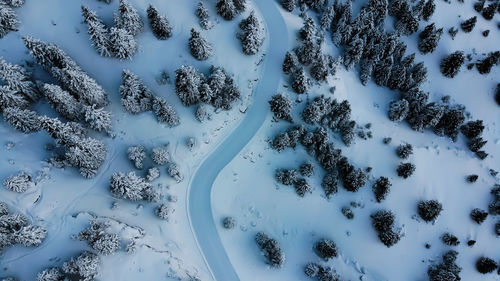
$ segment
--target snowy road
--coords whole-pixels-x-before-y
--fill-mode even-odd
[[[275,1],[263,0],[254,0],[260,10],[267,31],[268,47],[264,61],[264,70],[253,97],[253,103],[249,108],[243,120],[227,139],[210,154],[199,167],[190,185],[187,206],[191,227],[206,263],[214,279],[220,281],[235,281],[239,278],[232,265],[221,241],[217,228],[218,220],[213,220],[211,196],[214,181],[219,173],[245,146],[252,138],[263,123],[269,113],[268,101],[271,96],[276,93],[281,77],[281,64],[287,49],[288,37],[287,28]]]

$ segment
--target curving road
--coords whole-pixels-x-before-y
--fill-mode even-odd
[[[232,265],[221,241],[217,228],[217,224],[213,217],[211,203],[211,193],[214,181],[219,173],[244,147],[252,138],[263,123],[269,113],[268,102],[270,96],[276,93],[281,77],[281,71],[282,60],[287,50],[288,40],[288,31],[285,23],[278,9],[276,1],[268,0],[254,0],[263,16],[267,32],[268,48],[264,61],[264,70],[253,97],[253,102],[250,106],[243,120],[239,125],[204,161],[197,170],[188,190],[187,209],[191,227],[194,233],[198,246],[214,280],[221,281],[237,281],[239,278]]]

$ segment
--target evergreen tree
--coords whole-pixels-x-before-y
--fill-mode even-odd
[[[435,221],[443,209],[441,203],[436,200],[428,200],[426,201],[420,201],[418,204],[418,213],[421,218],[425,221],[428,222]]]
[[[110,57],[111,55],[109,37],[109,33],[108,29],[104,24],[98,17],[95,11],[90,10],[85,6],[81,6],[82,14],[84,21],[88,27],[88,33],[93,45],[101,56]]]
[[[444,113],[442,117],[436,125],[435,128],[435,133],[441,136],[447,136],[451,138],[455,142],[457,138],[460,131],[460,128],[465,120],[465,108],[462,106],[451,106],[446,108]]]
[[[243,53],[249,55],[253,55],[257,53],[262,45],[264,40],[264,38],[261,25],[254,12],[252,11],[250,15],[246,19],[242,20],[239,26],[242,32],[238,33],[238,39],[240,39],[242,45],[242,49]]]
[[[482,13],[481,13],[484,19],[488,20],[492,20],[495,14],[497,9],[500,4],[496,2],[492,2],[494,3],[490,3],[486,8],[483,8]]]
[[[20,22],[16,15],[14,10],[3,2],[0,2],[0,39],[4,37],[6,35],[11,31],[18,31],[18,27],[20,23]]]
[[[9,107],[23,109],[28,107],[30,103],[26,98],[26,97],[20,94],[6,86],[2,85],[0,85],[0,113]]]
[[[95,280],[96,277],[100,268],[100,260],[99,256],[93,253],[85,251],[75,258],[71,258],[71,260],[64,263],[62,267],[63,272],[68,276],[71,276],[73,279],[85,281],[90,281]]]
[[[293,12],[294,8],[295,9],[297,2],[297,0],[282,0],[281,4],[283,8],[289,12]]]
[[[406,179],[412,175],[416,169],[415,165],[411,163],[402,163],[398,166],[397,171],[398,176],[402,177],[402,178]]]
[[[312,65],[311,70],[311,75],[316,81],[320,81],[321,82],[326,81],[327,78],[329,73],[329,68],[327,58],[324,56],[319,56]]]
[[[418,47],[419,51],[423,54],[431,53],[436,49],[441,36],[443,32],[443,28],[437,29],[435,28],[435,24],[433,23],[427,26],[426,26],[424,30],[419,34],[419,40]]]
[[[349,43],[346,47],[345,52],[343,58],[343,63],[347,70],[351,69],[360,61],[362,56],[365,43],[365,37],[359,38],[361,37],[355,36]]]
[[[41,88],[44,96],[55,110],[63,117],[68,120],[73,121],[82,120],[82,107],[80,103],[69,93],[65,91],[60,87],[56,85],[48,84],[44,84]]]
[[[380,86],[386,86],[390,76],[393,65],[393,57],[389,57],[382,61],[379,61],[375,66],[374,71],[374,75],[373,75],[375,83]]]
[[[377,179],[372,188],[376,199],[379,203],[384,200],[385,200],[387,196],[390,191],[390,187],[393,186],[387,177],[381,177]]]
[[[375,61],[370,59],[363,59],[360,64],[360,72],[359,77],[362,84],[362,85],[366,86],[367,84],[371,79],[373,75],[375,65]]]
[[[476,24],[477,20],[477,18],[478,17],[474,16],[461,23],[461,27],[463,31],[467,33],[471,32],[474,28]]]
[[[200,60],[205,60],[209,58],[209,57],[213,55],[213,50],[212,46],[205,38],[201,37],[200,33],[195,30],[196,29],[191,29],[191,36],[189,39],[189,48],[192,55],[195,59]]]
[[[171,217],[175,210],[176,209],[174,209],[166,204],[161,204],[156,208],[155,212],[158,217],[164,220],[169,221]]]
[[[114,173],[111,178],[110,183],[110,189],[112,194],[116,197],[130,200],[132,201],[147,200],[150,198],[150,194],[154,193],[152,189],[152,185],[143,178],[136,175],[135,172],[131,172],[127,174],[121,173]]]
[[[107,152],[105,145],[102,141],[90,137],[88,138],[81,138],[73,144],[68,147],[66,152],[65,157],[68,163],[79,168],[81,174],[86,178],[91,178],[96,175],[98,170],[105,160]]]
[[[258,232],[255,237],[256,242],[266,258],[268,263],[273,267],[282,267],[285,261],[285,255],[279,243],[276,239],[271,238],[262,232]]]
[[[201,84],[205,79],[203,75],[197,72],[195,68],[191,66],[183,66],[176,71],[176,91],[182,103],[187,106],[193,105],[198,103],[200,99],[200,93],[199,88]]]
[[[235,6],[233,0],[218,0],[217,4],[216,5],[217,12],[220,16],[226,20],[231,20],[237,15],[237,11]]]
[[[200,26],[204,29],[206,30],[210,29],[213,25],[211,21],[209,19],[209,12],[208,10],[203,3],[204,2],[199,2],[197,6],[196,15],[198,17]]]
[[[164,123],[171,127],[174,127],[180,124],[179,117],[177,113],[173,107],[164,99],[159,97],[155,97],[153,98],[152,107],[153,111],[155,114],[157,118],[160,123]]]
[[[131,59],[133,55],[137,52],[138,46],[133,35],[129,33],[129,31],[123,28],[111,27],[109,39],[111,45],[110,49],[114,56],[122,60],[127,59]]]
[[[169,163],[168,167],[167,168],[167,174],[171,177],[175,179],[177,183],[178,183],[182,181],[182,177],[180,173],[178,165],[174,163]]]
[[[275,120],[281,119],[289,122],[293,122],[291,114],[292,104],[291,100],[286,96],[282,94],[275,94],[269,102],[272,113],[273,112]]]
[[[321,54],[320,47],[320,46],[316,44],[312,41],[306,41],[297,48],[296,48],[295,52],[297,56],[300,63],[304,65],[309,65]]]
[[[429,21],[435,10],[436,6],[434,2],[434,0],[427,0],[422,10],[422,17],[425,21]]]
[[[112,123],[111,119],[112,117],[112,113],[108,111],[104,110],[104,108],[98,108],[94,105],[92,106],[83,106],[82,110],[84,117],[84,121],[88,124],[91,129],[101,132],[105,132],[111,135],[112,131]]]
[[[114,233],[109,233],[110,226],[108,222],[104,221],[105,222],[93,220],[88,228],[82,231],[78,234],[78,238],[83,241],[86,241],[91,248],[101,255],[109,255],[115,253],[120,247],[120,241],[118,235]]]
[[[172,28],[168,20],[165,16],[160,15],[157,9],[150,4],[147,10],[147,14],[151,28],[153,32],[153,33],[157,38],[161,40],[165,40],[171,37],[172,35]]]
[[[233,0],[233,3],[235,8],[238,13],[241,13],[245,11],[246,7],[246,1],[248,0]]]
[[[23,109],[16,107],[7,107],[3,112],[4,117],[5,121],[15,128],[15,129],[27,134],[39,131],[41,129],[41,125],[40,116],[35,112],[28,109]]]
[[[298,68],[293,74],[291,78],[292,80],[292,89],[298,94],[302,94],[306,92],[308,90],[310,82],[309,78],[307,76],[305,71],[303,67]]]
[[[22,39],[30,53],[41,66],[50,71],[54,68],[62,69],[64,68],[71,69],[80,70],[77,64],[62,50],[54,44],[49,44],[41,41],[30,36],[27,36]]]
[[[479,273],[484,274],[490,273],[496,270],[498,266],[496,262],[492,259],[487,257],[480,257],[476,262],[476,268]]]
[[[64,281],[64,276],[61,272],[59,268],[48,268],[38,273],[36,281]]]
[[[320,26],[324,29],[328,31],[330,30],[334,22],[336,13],[334,5],[331,5],[325,10],[323,12],[320,19]]]
[[[85,104],[90,105],[94,105],[100,107],[104,107],[109,103],[106,92],[104,90],[95,80],[90,77],[84,72],[80,70],[74,69],[69,69],[65,68],[63,69],[52,69],[54,75],[61,83],[65,89],[77,97],[79,101]]]
[[[143,162],[146,157],[146,152],[145,147],[141,145],[136,145],[138,146],[133,146],[128,148],[127,153],[129,159],[133,162],[135,167],[138,169],[142,169],[143,167]]]
[[[291,74],[298,65],[298,61],[297,57],[294,52],[287,51],[283,64],[282,68],[284,73],[287,74]]]
[[[465,58],[464,53],[460,51],[457,51],[453,53],[444,58],[441,62],[440,67],[442,74],[447,77],[452,78],[456,76],[460,70],[460,68],[463,64],[465,62]]]
[[[500,61],[500,51],[496,51],[494,52],[490,52],[487,57],[475,64],[480,74],[486,74],[490,73],[491,69],[494,65],[498,65]]]
[[[122,74],[123,82],[120,87],[121,103],[124,108],[128,112],[132,114],[136,114],[151,110],[152,106],[153,93],[147,88],[139,78],[139,77],[128,70],[123,70]]]
[[[44,116],[40,117],[42,129],[46,131],[59,145],[73,145],[82,138],[86,137],[87,131],[78,123],[73,122],[69,122],[63,123],[57,118],[52,118]]]
[[[35,84],[32,80],[31,73],[27,72],[22,66],[10,64],[0,57],[0,81],[3,81],[4,86],[11,90],[16,92],[16,94],[24,97],[28,101],[36,101],[39,97],[39,93],[37,88]]]
[[[126,0],[120,0],[119,4],[118,13],[115,13],[114,18],[116,28],[121,29],[125,29],[130,35],[135,36],[139,34],[142,30],[144,25],[142,20],[139,15],[136,9],[132,7],[130,3]]]
[[[169,152],[167,146],[163,146],[159,147],[155,147],[152,151],[151,157],[153,161],[156,165],[164,165],[170,162],[171,162],[171,157]]]
[[[299,33],[301,40],[306,41],[312,41],[315,39],[317,30],[316,24],[312,18],[306,15],[304,18],[303,25],[299,32]]]
[[[328,239],[322,238],[324,239],[321,239],[315,243],[314,249],[317,255],[321,258],[326,261],[330,260],[332,258],[337,257],[338,253],[337,247],[334,241]]]
[[[25,1],[26,0],[1,0],[12,7],[22,7],[20,6],[24,5]]]
[[[461,280],[459,273],[461,272],[462,268],[455,263],[459,252],[453,251],[455,250],[450,250],[444,254],[442,258],[443,262],[436,265],[430,266],[427,272],[429,277],[429,281],[438,281],[457,280]]]
[[[372,224],[375,229],[378,233],[379,240],[388,247],[390,247],[398,243],[401,237],[394,229],[395,220],[396,220],[394,213],[388,210],[379,210],[374,213],[370,216],[372,220]]]
[[[408,114],[409,110],[409,105],[408,101],[404,99],[400,99],[400,100],[393,101],[390,103],[389,110],[389,119],[392,121],[396,122],[400,122],[406,118]]]

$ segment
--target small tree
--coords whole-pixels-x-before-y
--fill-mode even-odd
[[[170,218],[175,211],[176,210],[166,204],[161,204],[156,208],[155,212],[158,217],[169,222]]]
[[[476,268],[479,273],[484,274],[490,273],[497,269],[497,267],[498,267],[496,262],[490,258],[486,257],[480,257],[476,262]]]
[[[235,218],[231,217],[227,216],[229,217],[224,217],[223,222],[223,227],[226,229],[232,229],[236,226],[236,222]]]
[[[431,24],[427,26],[426,26],[424,30],[419,34],[419,40],[418,47],[419,51],[423,54],[432,53],[436,49],[441,36],[443,32],[443,28],[436,29],[434,23]]]
[[[62,267],[63,272],[68,276],[72,276],[72,278],[76,278],[78,280],[94,280],[97,275],[100,268],[100,260],[99,256],[93,253],[87,251],[82,253],[75,258],[71,258],[71,260],[64,263]]]
[[[420,201],[418,204],[418,213],[419,215],[424,221],[429,222],[434,221],[438,217],[442,210],[442,204],[436,200],[429,200],[425,201]]]
[[[147,88],[139,78],[139,77],[128,70],[123,70],[122,74],[123,82],[120,87],[121,103],[127,112],[132,114],[136,114],[151,110],[152,106],[153,93]]]
[[[145,200],[152,201],[156,200],[154,191],[152,189],[152,185],[143,178],[136,175],[135,172],[131,172],[127,174],[121,173],[114,173],[111,178],[110,183],[110,189],[112,194],[117,197],[134,201]]]
[[[172,35],[172,28],[168,20],[165,16],[160,15],[158,11],[155,7],[150,4],[148,7],[147,11],[147,15],[149,20],[150,25],[154,35],[159,39],[161,40],[165,40],[171,37]]]
[[[302,94],[306,92],[308,90],[310,82],[309,78],[307,76],[305,71],[303,67],[298,68],[293,74],[291,78],[292,80],[292,87],[294,91],[298,94]]]
[[[151,158],[155,164],[160,165],[164,165],[170,162],[171,160],[170,154],[168,151],[168,150],[167,146],[160,146],[162,147],[157,147],[152,150]]]
[[[90,128],[100,132],[105,132],[111,135],[112,131],[112,113],[103,109],[105,108],[96,108],[96,106],[83,106],[84,120],[88,124]]]
[[[321,258],[327,261],[332,258],[337,257],[337,252],[338,252],[336,244],[331,240],[329,239],[321,239],[315,243],[314,249],[317,255]]]
[[[31,175],[25,172],[21,172],[19,173],[11,176],[7,178],[3,181],[3,185],[9,189],[10,190],[19,193],[23,193],[27,191],[28,189],[32,188],[36,185],[35,184],[32,180],[32,179]]]
[[[281,3],[283,8],[289,12],[293,12],[294,8],[295,10],[297,0],[282,0],[282,2]]]
[[[253,10],[247,18],[242,20],[239,26],[242,31],[236,36],[240,39],[242,46],[242,50],[244,54],[249,55],[253,55],[257,53],[262,45],[264,40],[264,36],[263,34],[261,25]]]
[[[76,121],[82,119],[82,106],[69,92],[65,91],[57,85],[48,84],[44,84],[41,88],[44,96],[49,102],[54,109],[63,117],[71,121]]]
[[[220,16],[226,20],[231,20],[237,15],[237,11],[235,6],[233,0],[218,0],[217,4],[216,5],[217,12]]]
[[[429,21],[435,10],[436,6],[434,2],[434,0],[427,0],[427,1],[423,7],[422,12],[422,17],[425,21]]]
[[[406,179],[411,176],[414,172],[416,168],[414,164],[410,163],[402,163],[398,166],[397,171],[398,176],[402,177],[402,178]]]
[[[461,23],[461,27],[464,32],[467,33],[471,32],[474,28],[476,24],[477,20],[477,17],[475,16],[468,19]]]
[[[286,74],[290,74],[294,72],[294,70],[298,65],[298,60],[296,54],[293,52],[287,51],[283,64],[282,68],[284,73]]]
[[[173,106],[168,103],[165,99],[158,97],[154,97],[152,105],[153,110],[157,118],[160,123],[164,123],[171,127],[179,126],[180,122],[179,117]]]
[[[470,215],[471,219],[478,224],[482,224],[486,219],[488,215],[489,214],[485,211],[478,208],[474,208],[471,212]]]
[[[442,74],[447,77],[452,78],[456,76],[460,70],[460,68],[463,64],[465,60],[465,58],[464,53],[460,51],[456,51],[443,59],[441,62],[440,67]]]
[[[209,12],[208,10],[203,3],[204,2],[199,2],[197,6],[196,15],[198,17],[200,26],[204,29],[206,30],[210,29],[213,25],[211,21],[209,19]]]
[[[393,186],[387,177],[381,177],[377,179],[372,188],[376,199],[379,203],[385,199],[390,191],[390,187]]]
[[[105,222],[93,220],[88,228],[82,231],[78,234],[78,238],[83,241],[86,241],[91,248],[101,255],[110,255],[116,252],[120,247],[120,241],[118,235],[114,233],[110,233],[110,227],[109,222]]]
[[[123,28],[112,27],[110,31],[110,42],[111,46],[110,48],[115,57],[122,60],[127,59],[131,59],[133,55],[137,52],[138,48],[137,42],[136,42],[134,37],[127,29]]]
[[[201,37],[200,33],[194,29],[191,29],[191,36],[189,39],[189,48],[191,53],[194,58],[201,61],[204,60],[208,59],[209,57],[213,55],[213,50],[212,46],[205,38]]]
[[[397,147],[396,152],[399,158],[406,159],[412,154],[413,154],[413,147],[411,144],[407,143],[406,144],[402,144]]]
[[[205,79],[203,75],[197,72],[195,68],[191,66],[183,66],[176,70],[176,81],[175,83],[177,95],[178,95],[183,105],[188,106],[196,104],[200,101],[200,86]]]
[[[500,51],[496,51],[494,52],[490,52],[487,57],[475,64],[480,74],[486,74],[490,73],[491,69],[494,65],[498,65],[500,61]]]
[[[0,3],[0,39],[4,37],[6,35],[11,31],[18,31],[18,27],[20,23],[14,10],[1,1]]]
[[[115,24],[117,28],[121,29],[125,29],[130,35],[135,36],[139,34],[142,31],[144,24],[137,11],[135,8],[133,8],[127,0],[120,0],[119,3],[118,13],[115,13],[114,18]]]
[[[445,233],[442,237],[442,239],[443,243],[449,246],[458,246],[460,243],[459,238],[454,235],[450,233]]]
[[[90,35],[90,39],[93,45],[101,56],[109,57],[111,54],[109,36],[109,30],[99,18],[96,12],[91,10],[85,6],[82,6],[81,8],[84,21],[88,27],[88,34]]]
[[[255,237],[256,242],[266,258],[268,263],[273,267],[282,267],[285,261],[285,255],[281,248],[279,242],[275,239],[271,238],[262,232],[258,232]]]
[[[309,184],[304,178],[300,178],[294,182],[294,187],[296,192],[300,197],[304,197],[306,193],[312,192],[311,191],[312,187]]]
[[[453,251],[455,250],[450,250],[444,254],[442,258],[443,262],[436,265],[430,266],[427,272],[430,280],[431,281],[455,280],[461,280],[459,273],[461,272],[462,268],[455,263],[459,252]]]
[[[400,100],[393,101],[390,103],[388,116],[389,115],[389,120],[396,122],[400,122],[406,118],[409,112],[409,105],[408,101],[404,99],[400,99]]]
[[[146,152],[145,147],[141,145],[139,145],[135,146],[129,147],[127,151],[128,157],[134,164],[134,166],[138,169],[142,169],[143,167],[143,162],[146,157]]]
[[[378,233],[378,236],[381,242],[389,248],[399,242],[400,238],[401,238],[399,234],[394,230],[395,219],[395,215],[391,211],[385,210],[377,211],[371,215],[372,223],[373,226]]]

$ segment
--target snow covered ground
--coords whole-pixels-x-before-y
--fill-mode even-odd
[[[454,143],[429,131],[422,133],[411,130],[408,124],[391,122],[387,117],[388,102],[398,98],[396,93],[371,82],[366,86],[359,84],[358,69],[348,72],[341,67],[327,83],[313,86],[306,95],[296,95],[290,88],[288,79],[280,70],[285,51],[295,47],[297,32],[303,23],[297,12],[288,13],[274,0],[251,0],[247,11],[232,21],[225,21],[215,13],[215,1],[205,1],[216,27],[202,33],[214,47],[215,55],[203,62],[196,61],[189,53],[187,45],[190,28],[200,29],[194,13],[198,1],[130,1],[146,21],[146,7],[151,3],[167,16],[173,27],[173,37],[165,41],[156,40],[146,23],[145,31],[138,35],[139,52],[129,61],[100,57],[90,44],[86,25],[82,23],[80,5],[86,5],[96,11],[106,24],[112,25],[112,13],[117,10],[118,0],[108,4],[96,1],[30,0],[16,11],[22,22],[19,32],[12,32],[0,40],[0,56],[10,62],[25,65],[32,60],[20,38],[27,35],[57,44],[106,90],[112,103],[114,138],[97,135],[109,146],[106,161],[95,178],[86,181],[74,168],[61,169],[50,166],[46,161],[51,155],[50,146],[54,142],[44,131],[26,136],[0,121],[0,180],[21,170],[36,176],[37,185],[22,195],[0,188],[0,200],[48,230],[48,237],[39,248],[9,247],[0,258],[0,276],[14,276],[22,280],[34,280],[37,273],[48,267],[61,266],[62,262],[90,247],[74,237],[94,218],[108,219],[122,240],[123,248],[113,255],[103,257],[98,280],[189,280],[192,276],[205,280],[310,280],[304,274],[304,266],[311,261],[331,265],[346,280],[428,280],[426,269],[448,249],[457,250],[462,280],[500,280],[497,274],[481,275],[476,271],[475,262],[482,255],[498,260],[500,247],[493,229],[499,218],[490,215],[480,226],[468,218],[472,208],[486,209],[492,198],[489,192],[499,177],[490,175],[490,169],[500,170],[500,133],[499,110],[492,97],[500,72],[496,66],[488,76],[464,69],[453,79],[444,78],[439,69],[441,58],[458,49],[475,58],[499,48],[498,14],[493,21],[487,21],[477,14],[469,3],[437,1],[436,11],[431,21],[445,30],[436,51],[422,56],[417,49],[417,33],[404,39],[408,46],[407,53],[416,52],[416,62],[424,61],[428,69],[428,80],[421,88],[430,92],[432,101],[449,94],[453,102],[465,104],[473,119],[484,119],[487,159],[480,160],[468,150],[464,137]],[[357,193],[351,193],[342,188],[330,199],[326,199],[320,185],[324,172],[302,147],[278,153],[270,148],[269,140],[291,125],[287,121],[273,122],[267,101],[276,93],[287,93],[294,101],[293,116],[297,121],[307,101],[322,94],[351,102],[353,120],[362,125],[370,122],[373,138],[366,140],[357,138],[354,144],[347,148],[336,134],[334,144],[359,168],[373,167],[368,183]],[[162,195],[160,200],[176,209],[169,222],[159,219],[153,212],[158,203],[143,202],[135,203],[113,198],[109,191],[109,179],[114,172],[126,172],[135,170],[126,153],[128,146],[142,144],[149,150],[167,144],[173,159],[179,166],[184,179],[180,184],[167,176],[165,166],[161,167],[161,177],[153,183]],[[233,75],[243,95],[231,110],[212,113],[212,119],[200,124],[194,117],[195,107],[184,107],[175,93],[175,70],[182,65],[192,65],[206,73],[212,64],[223,67]],[[148,87],[175,107],[181,119],[181,125],[172,129],[159,124],[151,112],[133,116],[125,112],[120,104],[119,87],[122,81],[121,72],[125,67],[140,77]],[[240,20],[255,10],[266,27],[267,38],[260,52],[252,57],[243,55],[236,34]],[[314,190],[303,198],[298,197],[293,188],[277,184],[274,177],[276,168],[296,168],[307,160],[315,162],[315,174],[309,181]],[[379,242],[369,216],[381,207],[393,210],[404,235],[399,243],[389,249]],[[264,231],[279,241],[286,255],[286,263],[282,269],[268,267],[254,240],[257,231]],[[414,153],[409,160],[417,166],[415,175],[405,180],[397,176],[396,167],[401,161],[395,154],[396,146],[406,142],[413,144]],[[439,200],[445,208],[435,223],[425,223],[417,215],[418,200]],[[313,252],[313,244],[320,238],[330,238],[338,245],[340,256],[326,263],[321,261]],[[370,186],[380,176],[389,177],[393,185],[387,200],[377,204]],[[447,29],[474,15],[478,15],[478,24],[472,33],[459,32],[453,41],[447,33]],[[456,247],[445,246],[440,237],[448,231],[456,235],[462,243]],[[233,215],[238,226],[231,230],[223,229],[222,218]],[[36,65],[33,69],[36,78],[43,81],[52,81],[48,74]],[[170,84],[160,86],[156,81],[163,70],[170,75]],[[352,206],[355,218],[349,221],[340,211],[343,206]],[[47,103],[36,105],[37,112],[54,115]],[[125,246],[133,240],[138,248],[135,253],[126,253]],[[329,53],[337,57],[341,52],[327,39]],[[467,183],[465,177],[476,173],[480,179],[474,183]],[[197,139],[192,151],[186,144],[189,137]],[[355,1],[354,14],[366,1]],[[482,37],[481,31],[491,29],[489,37]],[[466,245],[470,238],[478,242],[472,247]],[[388,146],[381,140],[386,137],[393,138]],[[153,164],[149,159],[144,166],[149,169]]]

